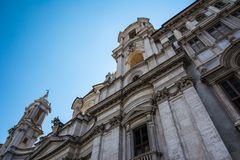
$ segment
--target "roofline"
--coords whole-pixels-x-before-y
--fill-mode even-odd
[[[167,24],[171,21],[172,21],[177,17],[188,10],[190,8],[194,6],[200,2],[205,0],[194,0],[196,1],[192,3],[184,9],[171,18],[161,25],[161,27],[153,33],[152,32],[152,37],[154,35],[161,30],[166,26],[167,26]]]

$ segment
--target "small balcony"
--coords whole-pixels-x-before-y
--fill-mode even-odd
[[[162,154],[158,152],[154,151],[150,151],[152,152],[147,152],[139,155],[131,159],[132,160],[159,160]]]

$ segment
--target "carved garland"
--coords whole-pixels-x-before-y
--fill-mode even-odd
[[[193,85],[192,77],[188,76],[184,77],[181,78],[181,79],[176,82],[175,83],[172,87],[168,88],[166,88],[166,87],[161,90],[160,90],[153,94],[152,98],[151,99],[151,104],[156,106],[158,102],[161,102],[177,95],[179,93],[184,91],[182,90],[184,90],[189,87]]]

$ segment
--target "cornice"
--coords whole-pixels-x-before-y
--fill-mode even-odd
[[[65,147],[65,146],[68,141],[68,139],[71,139],[69,138],[73,136],[68,135],[66,136],[55,136],[48,138],[48,140],[40,146],[36,148],[36,149],[29,157],[29,159],[33,159],[42,151],[48,146],[49,146],[50,143],[55,142],[64,142],[61,144],[56,148],[49,153],[39,158],[40,159],[44,159],[42,158],[47,157],[50,155],[48,154],[53,154],[62,148]]]
[[[115,116],[110,119],[105,123],[100,124],[98,125],[94,124],[91,129],[86,132],[85,134],[79,137],[77,135],[76,137],[68,135],[67,136],[59,137],[55,139],[57,137],[50,138],[44,143],[40,146],[38,147],[37,152],[36,152],[29,158],[33,158],[36,157],[38,153],[39,153],[48,145],[52,142],[57,140],[58,141],[62,141],[63,143],[61,144],[55,149],[49,153],[39,158],[42,159],[46,158],[56,153],[60,150],[71,145],[77,145],[82,146],[92,141],[94,137],[102,135],[116,127],[120,127],[122,125],[123,115],[119,115]],[[141,86],[145,86],[149,80],[153,78],[154,76],[158,76],[159,72],[160,72],[167,67],[166,72],[170,67],[171,65],[175,66],[175,64],[181,62],[183,59],[184,55],[183,54],[181,55],[177,55],[171,59],[171,63],[165,64],[152,70],[150,75],[144,75],[142,80],[136,83],[133,83],[114,95],[115,96],[109,97],[112,99],[105,101],[107,102],[102,102],[103,107],[102,105],[95,106],[94,110],[92,110],[92,114],[98,111],[100,111],[108,107],[104,107],[111,103],[115,101],[119,98],[123,99],[124,95],[128,94],[134,91],[140,87]],[[157,105],[155,104],[161,101],[167,97],[168,98],[174,96],[188,87],[193,85],[191,78],[192,77],[186,76],[175,82],[175,84],[171,87],[167,89],[165,88],[153,94],[153,98],[151,100],[152,104],[154,104],[153,107]],[[176,88],[175,91],[171,89]],[[152,109],[148,111],[151,113]],[[95,119],[96,121],[96,116]]]
[[[141,80],[139,80],[126,86],[112,95],[103,100],[90,108],[88,111],[89,114],[94,115],[107,108],[112,104],[117,102],[117,101],[121,100],[129,94],[133,92],[140,87],[149,84],[150,81],[156,77],[164,73],[179,63],[184,61],[185,55],[184,53],[179,53],[169,59],[151,70],[145,74],[141,76]]]
[[[196,11],[196,9],[200,8],[204,4],[209,1],[212,1],[210,0],[200,0],[196,1],[191,4],[186,8],[174,16],[163,24],[161,28],[155,31],[152,35],[154,37],[156,37],[162,34],[167,31],[171,28],[171,26],[175,25],[175,24],[180,22],[178,21],[181,21],[183,17],[189,16],[191,13]]]
[[[128,85],[122,89],[89,109],[89,114],[94,115],[102,111],[109,108],[112,104],[124,99],[125,98],[130,94],[142,87],[145,88],[144,86],[149,86],[149,82],[160,75],[166,72],[170,69],[175,66],[178,66],[179,63],[183,63],[184,58],[185,54],[181,53],[174,56],[165,62],[159,65],[147,73],[142,76],[141,78],[142,79]],[[70,143],[77,144],[82,146],[89,142],[96,136],[98,136],[104,134],[104,133],[109,131],[116,127],[121,126],[122,119],[123,119],[122,115],[119,115],[112,118],[106,123],[103,123],[98,125],[97,126],[95,122],[90,130],[89,130],[83,135],[79,137],[70,136],[63,136],[65,137],[64,144],[62,144],[53,151],[52,150],[52,154],[56,153],[57,151],[61,149],[65,146]],[[176,84],[181,85],[177,87],[179,88],[184,88],[189,85],[189,78],[184,78],[186,79],[182,79]],[[47,138],[48,140],[40,146],[37,150],[38,153],[46,147],[43,146],[45,146],[52,142],[51,138]],[[159,98],[160,99],[159,95],[160,91],[159,91],[155,97]],[[43,158],[49,156],[48,154],[43,157],[40,158]],[[171,95],[176,94],[171,92],[169,95]],[[96,121],[96,116],[94,116],[94,117]],[[38,154],[36,153],[36,151],[34,155]],[[33,158],[33,154],[31,157]],[[77,117],[76,120],[78,119]]]

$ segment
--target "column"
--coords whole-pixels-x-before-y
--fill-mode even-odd
[[[179,137],[173,117],[168,101],[166,101],[159,104],[158,103],[158,107],[162,124],[164,133],[165,140],[167,145],[167,149],[169,157],[169,159],[186,159],[182,149],[181,143]]]
[[[119,160],[119,153],[120,155],[119,148],[119,132],[120,127],[118,126],[109,131],[104,133],[103,136],[101,144],[101,160]]]
[[[93,141],[93,146],[91,160],[100,160],[101,147],[102,139],[102,135],[98,135],[100,136],[95,137]]]
[[[144,38],[144,48],[145,52],[144,59],[145,59],[152,55],[153,53],[149,38],[147,36],[145,37]]]
[[[127,126],[126,133],[127,131],[126,136],[127,149],[126,153],[127,151],[127,160],[131,159],[133,155],[133,151],[132,140],[132,133],[130,129],[130,127],[128,124]]]
[[[150,149],[150,150],[155,152],[156,150],[157,152],[156,140],[157,138],[155,132],[155,125],[153,121],[152,121],[152,115],[149,114],[148,116],[150,116],[151,120],[151,121],[149,121],[147,122],[148,134]],[[157,156],[155,153],[153,156],[153,160],[157,160]]]
[[[228,160],[232,159],[224,144],[214,125],[209,116],[203,104],[194,87],[191,87],[182,92],[191,110],[194,119],[201,136],[205,145],[209,158],[213,160],[228,159]]]
[[[127,160],[126,155],[127,157],[127,146],[126,141],[127,143],[126,138],[126,130],[124,126],[123,129],[122,144],[121,142],[122,146],[122,157],[121,155],[122,159],[123,160]]]
[[[123,74],[123,55],[120,55],[117,59],[117,76],[119,76]]]
[[[157,54],[158,52],[157,46],[156,45],[153,39],[150,40],[151,44],[154,54]]]
[[[209,33],[204,30],[202,33],[202,34],[205,38],[206,40],[207,38],[207,43],[209,43],[208,46],[210,46],[210,47],[214,45],[216,41]]]
[[[207,31],[205,31],[200,33],[199,32],[198,37],[206,46],[211,47],[215,44],[215,39],[208,35],[209,34],[205,32]]]
[[[186,157],[186,159],[195,160],[205,160],[212,159],[208,157],[208,152],[206,152],[204,145],[204,143],[202,143],[202,138],[199,133],[197,126],[195,125],[193,117],[189,108],[190,108],[183,97],[181,95],[176,98],[172,99],[170,102],[170,107],[179,137],[183,151]]]

